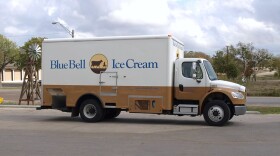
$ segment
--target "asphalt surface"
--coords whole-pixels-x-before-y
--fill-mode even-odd
[[[139,114],[131,114],[123,112],[118,118],[97,123],[83,123],[80,118],[70,118],[70,114],[52,110],[43,110],[12,108],[0,108],[0,154],[12,156],[73,156],[81,155],[102,156],[147,156],[151,155],[156,156],[183,156],[187,155],[204,156],[236,156],[240,155],[253,156],[277,156],[280,152],[280,115],[260,115],[252,114],[235,117],[224,127],[215,127],[207,126],[202,117],[182,117],[163,115]]]
[[[247,97],[247,103],[246,103],[247,105],[262,106],[280,107],[280,97]]]

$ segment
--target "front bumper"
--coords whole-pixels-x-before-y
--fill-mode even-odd
[[[244,115],[245,114],[247,110],[246,106],[234,106],[235,111],[235,115],[238,115],[236,116],[240,115]]]

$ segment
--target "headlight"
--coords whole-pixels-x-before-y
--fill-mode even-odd
[[[242,93],[238,92],[231,92],[232,97],[235,98],[240,99],[244,99],[244,95]]]

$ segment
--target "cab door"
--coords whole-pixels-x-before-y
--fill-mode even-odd
[[[206,77],[205,70],[202,63],[201,62],[194,59],[192,61],[189,59],[183,59],[181,60],[177,60],[175,63],[175,81],[174,85],[175,89],[175,98],[178,100],[191,100],[200,101],[203,97],[205,94],[207,89],[206,86]]]

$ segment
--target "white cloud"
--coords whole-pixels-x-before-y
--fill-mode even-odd
[[[87,19],[86,18],[85,16],[80,14],[78,11],[74,10],[73,12],[73,16],[79,18],[83,20]]]
[[[10,26],[9,26],[5,28],[4,31],[6,33],[12,35],[22,35],[27,33],[29,31],[27,30],[23,30],[16,27]]]
[[[191,37],[192,39],[197,41],[198,42],[203,43],[201,42],[205,43],[204,39],[203,38],[203,32],[201,29],[200,25],[194,20],[190,18],[186,17],[183,18],[177,17],[176,20],[172,21],[170,24],[169,30],[176,34],[179,38]]]
[[[20,0],[11,0],[6,2],[9,3],[9,6],[12,11],[19,12],[26,12],[29,8],[28,6],[32,5],[32,0],[25,0],[24,2]]]
[[[69,26],[63,19],[59,18],[57,18],[57,22],[62,23],[60,24],[64,24],[63,25],[68,27]]]
[[[227,44],[235,44],[240,41],[245,42],[252,42],[259,47],[268,49],[272,52],[279,53],[280,45],[280,21],[277,13],[280,13],[279,3],[274,1],[252,0],[147,0],[112,0],[108,1],[100,0],[79,1],[73,0],[26,0],[23,2],[19,0],[12,0],[8,1],[0,1],[0,20],[2,21],[0,27],[0,33],[6,35],[22,36],[12,38],[23,43],[28,40],[31,36],[41,36],[49,38],[64,37],[70,37],[59,25],[53,26],[51,22],[56,21],[60,22],[70,30],[75,29],[75,37],[113,36],[114,35],[142,35],[165,34],[171,34],[184,42],[187,50],[205,51],[203,52],[212,53],[222,48]],[[28,35],[28,37],[21,37]]]
[[[242,10],[246,9],[245,10],[252,12],[255,12],[255,10],[252,5],[252,4],[254,0],[225,0],[227,1],[223,1],[224,5],[229,7],[238,9]]]
[[[51,16],[57,11],[57,7],[53,6],[49,7],[44,7],[44,10],[47,11],[48,15]]]
[[[279,33],[280,34],[279,30],[277,31],[274,27],[269,25],[266,23],[259,21],[256,20],[252,18],[239,18],[237,21],[237,27],[238,25],[242,33],[239,33],[240,38],[247,41],[248,42],[252,42],[259,45],[264,44],[272,44],[270,43],[278,44],[279,47],[280,41],[279,43],[280,37]]]
[[[247,18],[239,17],[237,21],[237,24],[245,30],[250,31],[274,31],[273,28],[268,25],[267,25],[264,23],[256,20],[252,18]]]
[[[75,34],[75,38],[90,38],[95,37],[97,36],[93,34],[88,32],[76,32]]]
[[[121,1],[120,4],[119,8],[113,10],[106,15],[101,17],[100,20],[106,20],[111,22],[124,23],[132,24],[137,25],[165,25],[168,23],[169,13],[170,11],[166,1],[164,0],[135,0],[132,0],[128,1]]]

